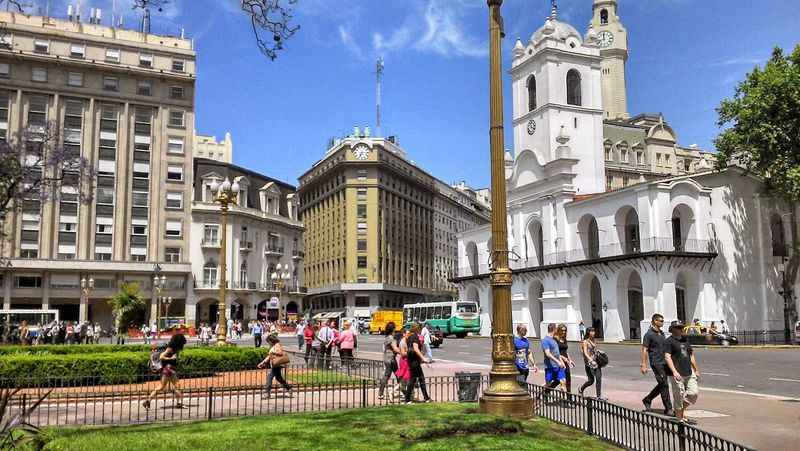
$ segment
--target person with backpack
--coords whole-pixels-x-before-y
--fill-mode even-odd
[[[407,353],[408,365],[410,373],[410,379],[406,387],[405,396],[405,403],[408,405],[412,404],[412,396],[415,386],[418,382],[423,398],[423,402],[428,403],[432,401],[427,391],[424,375],[422,368],[422,363],[431,363],[422,352],[424,345],[420,336],[420,324],[413,324],[410,330],[411,334],[406,338],[407,344]]]
[[[597,397],[598,400],[607,401],[602,396],[602,367],[598,357],[602,356],[601,351],[598,350],[595,340],[596,331],[593,327],[589,327],[586,331],[584,338],[581,344],[581,349],[585,365],[585,369],[588,380],[580,388],[579,392],[582,397],[585,390],[594,384]]]
[[[287,392],[287,396],[292,397],[292,386],[286,382],[281,371],[289,362],[289,356],[284,350],[277,335],[269,335],[266,340],[270,346],[269,352],[264,360],[258,364],[258,368],[270,368],[265,388],[265,393],[262,398],[270,399],[273,379],[277,379]]]
[[[186,337],[182,334],[176,334],[171,337],[165,349],[155,348],[151,355],[150,364],[151,370],[160,372],[161,377],[160,382],[160,386],[151,392],[146,400],[142,402],[142,406],[146,409],[150,409],[152,400],[160,392],[172,392],[177,399],[177,403],[174,408],[184,409],[183,400],[183,396],[178,387],[178,356],[183,349],[186,343]]]

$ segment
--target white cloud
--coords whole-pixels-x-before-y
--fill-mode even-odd
[[[365,56],[363,50],[354,39],[349,28],[342,25],[338,25],[338,31],[339,37],[341,42],[348,51],[355,57],[359,60],[364,60]]]
[[[458,8],[451,4],[444,6],[439,0],[430,0],[425,8],[424,15],[425,29],[420,39],[414,44],[414,48],[424,52],[430,52],[445,56],[459,56],[482,57],[487,55],[489,47],[464,32],[462,23],[463,9]],[[462,6],[467,6],[462,2],[456,3]]]
[[[724,59],[710,63],[708,67],[718,67],[738,65],[747,65],[751,66],[763,64],[767,59],[764,57],[736,57],[734,58]]]
[[[386,39],[381,32],[376,32],[372,34],[372,46],[375,51],[382,54],[388,52],[404,49],[408,46],[412,39],[412,34],[410,26],[403,26],[397,29]]]

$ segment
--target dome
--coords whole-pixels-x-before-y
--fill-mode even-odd
[[[531,38],[531,42],[537,42],[542,39],[545,35],[550,35],[561,41],[565,41],[569,37],[575,37],[579,42],[583,42],[581,35],[574,27],[567,23],[560,21],[557,19],[549,18],[542,27],[535,32]]]

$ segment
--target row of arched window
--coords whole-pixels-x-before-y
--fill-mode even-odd
[[[569,105],[582,106],[582,101],[581,78],[580,72],[575,69],[570,69],[566,76],[566,82],[567,104]],[[535,76],[531,75],[528,79],[527,83],[528,103],[528,111],[534,111],[537,107],[537,85]]]

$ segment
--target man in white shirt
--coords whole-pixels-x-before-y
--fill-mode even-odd
[[[322,368],[327,368],[329,364],[332,351],[333,337],[333,332],[330,327],[330,320],[325,322],[323,326],[319,330],[314,338],[319,342],[319,349],[320,349],[318,365]]]
[[[430,326],[425,321],[420,333],[422,340],[423,338],[423,343],[424,351],[428,360],[432,362],[432,350],[430,345],[431,343],[431,337]]]

